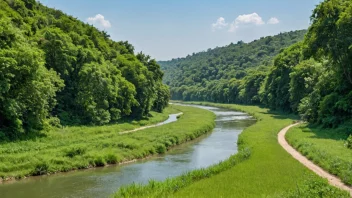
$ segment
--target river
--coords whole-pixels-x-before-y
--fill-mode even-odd
[[[219,108],[191,105],[201,108],[209,110],[216,114],[216,125],[212,133],[182,145],[175,147],[165,154],[138,161],[134,163],[117,166],[111,166],[66,173],[61,173],[50,176],[31,177],[26,179],[9,183],[0,184],[0,198],[61,198],[80,197],[85,198],[108,197],[117,190],[120,186],[134,183],[146,183],[151,179],[160,180],[179,175],[190,170],[206,167],[226,159],[231,155],[237,153],[237,143],[238,135],[247,127],[255,123],[253,118],[244,113]],[[173,115],[169,119],[175,119]],[[164,123],[169,123],[169,120]]]

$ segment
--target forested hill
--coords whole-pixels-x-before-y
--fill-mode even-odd
[[[344,131],[351,133],[352,114],[352,39],[351,35],[352,25],[352,0],[324,0],[314,9],[311,18],[311,25],[307,31],[300,31],[287,33],[265,38],[248,44],[241,43],[196,54],[183,59],[179,59],[161,63],[166,73],[165,81],[171,86],[171,94],[174,99],[206,101],[228,103],[261,104],[273,109],[279,109],[300,114],[302,118],[312,123],[319,123],[326,127],[335,127],[345,123],[347,127]],[[263,67],[259,65],[268,65],[271,67]]]
[[[60,122],[66,124],[105,124],[118,121],[123,118],[148,116],[150,110],[161,111],[167,105],[169,97],[169,90],[162,82],[163,73],[155,60],[141,53],[135,54],[133,46],[127,42],[118,42],[112,41],[107,33],[65,14],[59,10],[48,8],[33,0],[0,0],[0,138],[14,138],[21,134],[40,129],[49,124],[56,124]]]
[[[230,45],[223,47],[218,47],[214,49],[209,49],[205,52],[202,52],[187,56],[186,58],[173,59],[169,61],[160,61],[161,68],[165,73],[164,82],[171,87],[174,99],[186,99],[181,96],[186,88],[195,87],[208,87],[212,86],[212,81],[217,80],[229,80],[233,78],[240,79],[246,76],[247,69],[262,66],[269,66],[273,64],[273,58],[283,49],[299,41],[303,40],[306,30],[300,30],[291,32],[284,33],[274,36],[263,37],[250,43],[245,43],[241,41],[236,44],[231,43]],[[179,92],[179,88],[184,85],[186,86]]]

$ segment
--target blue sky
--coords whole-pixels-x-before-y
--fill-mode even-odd
[[[309,24],[309,19],[311,12],[319,2],[319,0],[171,0],[94,0],[40,0],[43,4],[63,11],[82,20],[93,24],[98,28],[106,30],[115,41],[127,40],[135,46],[136,51],[141,51],[152,56],[158,60],[167,60],[172,58],[183,57],[193,53],[205,50],[219,46],[223,46],[241,40],[248,42],[263,36],[273,35],[287,31],[307,28]]]

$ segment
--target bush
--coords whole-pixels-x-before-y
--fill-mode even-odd
[[[157,150],[156,148],[157,153],[162,154],[164,154],[165,153],[167,149],[166,149],[165,145],[161,144],[160,144],[157,146]]]
[[[66,156],[72,158],[78,155],[83,155],[86,151],[86,149],[81,147],[75,147],[71,148],[66,151]]]
[[[103,157],[101,156],[96,156],[94,160],[94,161],[95,166],[102,167],[100,166],[105,166],[106,164],[106,163]]]
[[[33,170],[32,175],[36,176],[40,175],[44,175],[49,173],[49,164],[45,162],[40,162],[42,163],[38,163],[35,167],[34,172]]]
[[[119,161],[119,157],[116,155],[112,153],[110,153],[105,156],[105,161],[109,164],[117,164]]]
[[[352,135],[350,135],[347,140],[346,143],[346,147],[350,149],[352,149]]]

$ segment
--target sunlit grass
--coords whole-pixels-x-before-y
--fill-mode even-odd
[[[136,185],[136,184],[122,188],[114,195],[117,197],[217,197],[349,197],[347,193],[329,185],[326,180],[320,178],[307,169],[297,161],[290,156],[277,142],[277,135],[280,130],[294,121],[296,116],[283,114],[278,112],[271,112],[267,109],[262,108],[255,106],[249,106],[231,105],[208,103],[196,103],[199,104],[215,106],[247,112],[257,118],[258,122],[243,131],[238,141],[240,150],[246,148],[250,150],[251,155],[245,160],[239,161],[230,167],[225,168],[220,164],[204,169],[192,171],[182,176],[160,182],[151,181],[147,186]],[[230,163],[237,155],[231,157],[223,163]],[[216,172],[211,171],[215,167],[219,167],[220,171]],[[199,177],[189,177],[193,174],[198,175],[204,175]],[[208,175],[209,171],[213,173]]]
[[[315,163],[331,173],[336,175],[341,178],[343,182],[347,184],[352,185],[352,149],[349,149],[345,146],[348,135],[350,132],[350,128],[345,126],[335,129],[325,129],[318,127],[310,126],[305,124],[298,127],[293,128],[287,133],[286,137],[289,143],[294,147],[300,152]]]
[[[99,166],[103,166],[107,164],[114,164],[134,159],[143,158],[147,156],[166,152],[171,147],[193,139],[211,130],[214,126],[215,115],[209,111],[196,108],[170,105],[162,114],[158,113],[151,113],[154,115],[148,120],[136,121],[108,126],[92,127],[68,127],[61,129],[53,130],[47,133],[45,137],[40,137],[24,141],[5,143],[0,144],[0,177],[4,179],[9,178],[20,178],[32,175],[41,175]],[[128,134],[121,135],[119,132],[133,129],[150,124],[154,124],[167,119],[169,113],[184,112],[177,122],[172,123],[157,127],[143,130]]]

